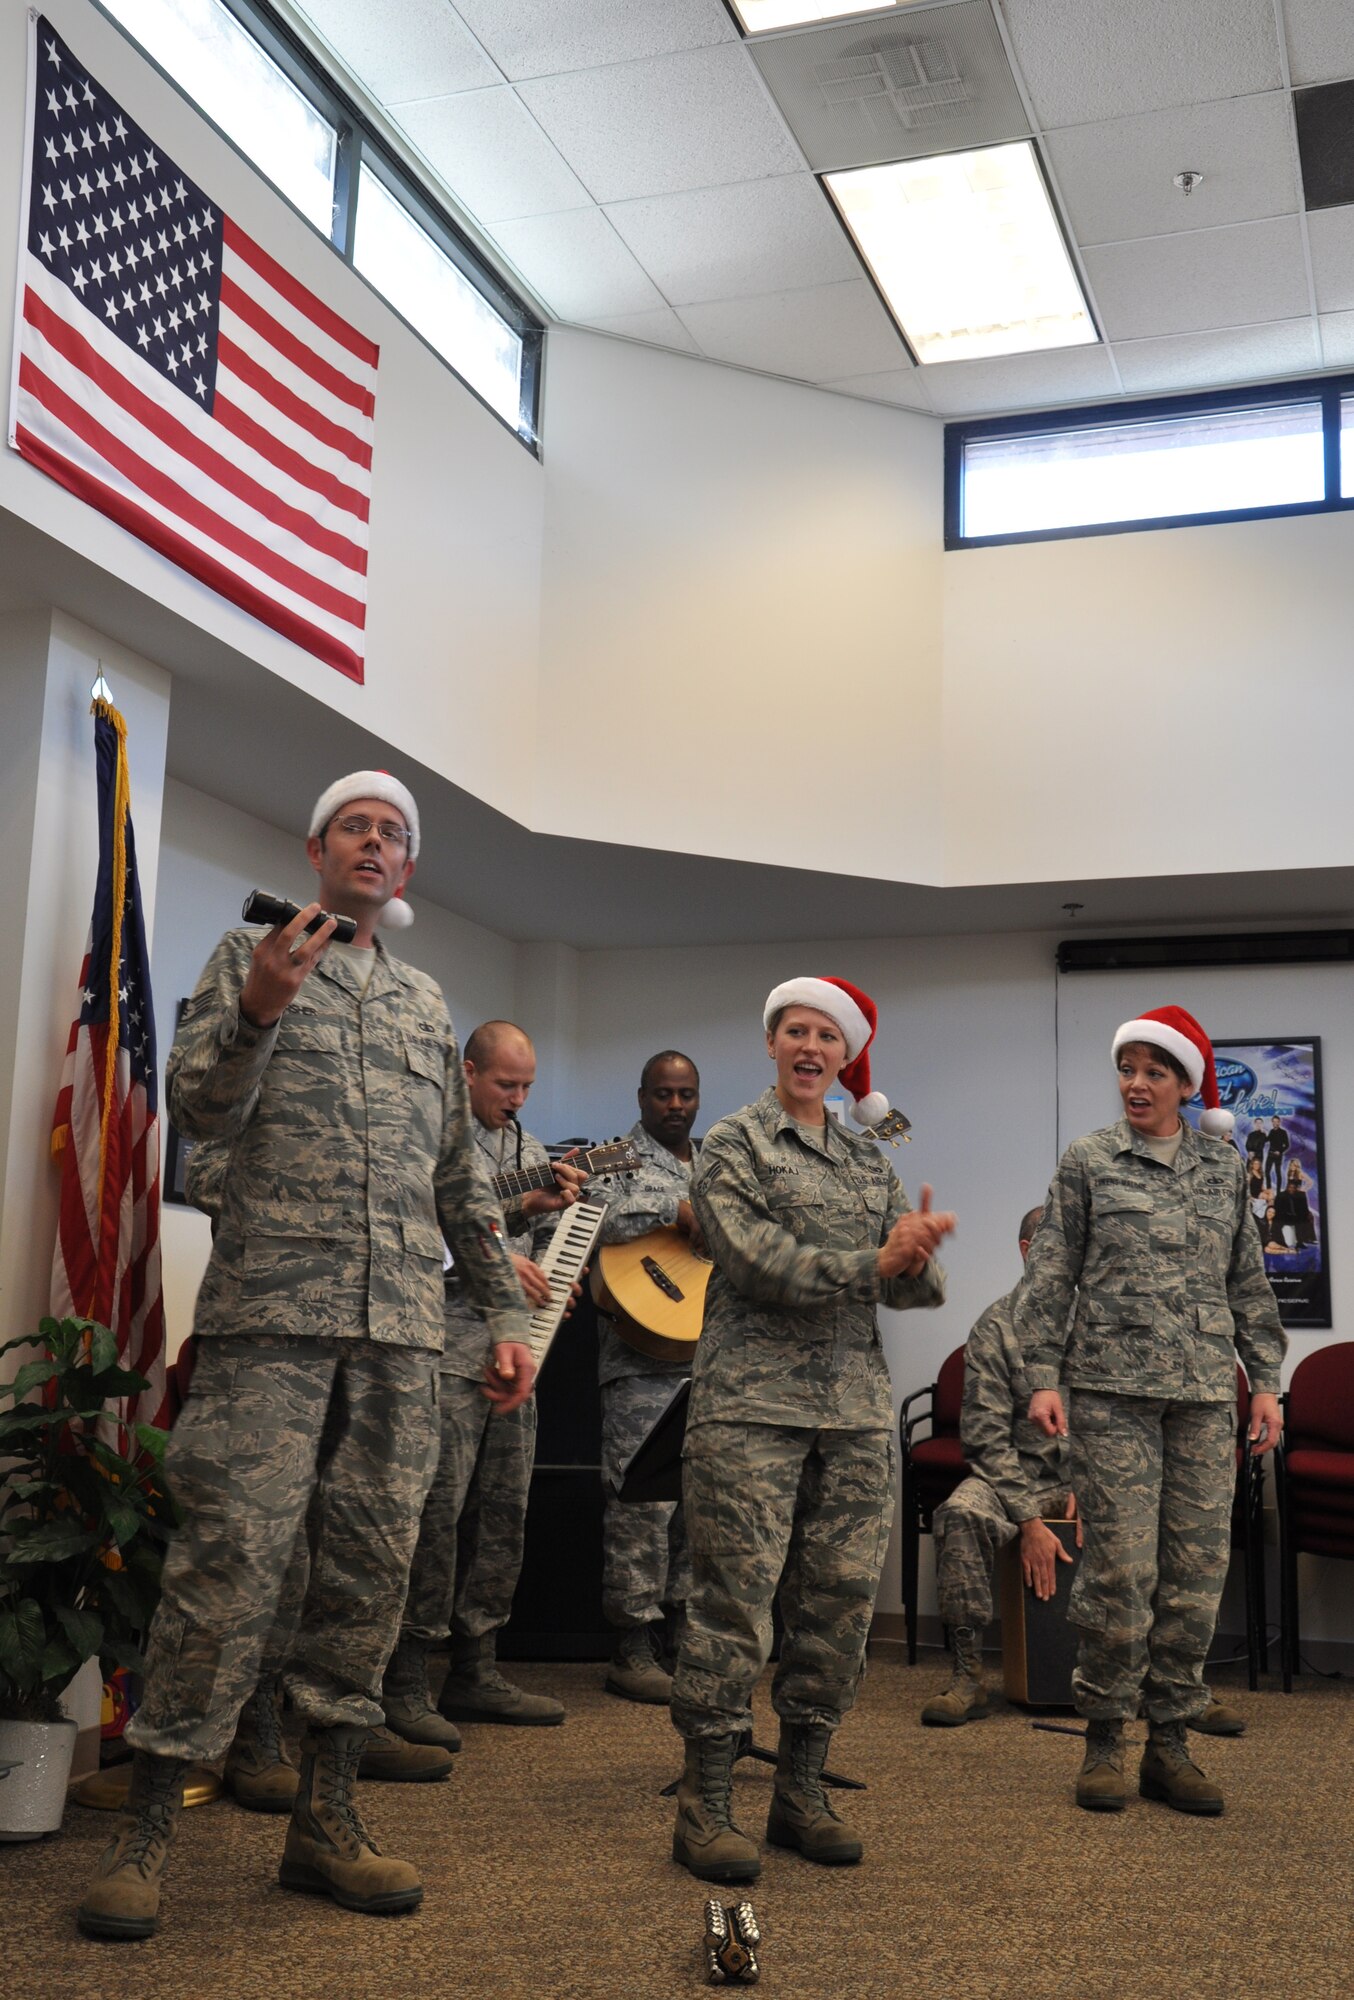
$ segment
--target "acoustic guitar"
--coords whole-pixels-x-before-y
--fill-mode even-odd
[[[596,1254],[591,1281],[593,1295],[600,1310],[614,1316],[617,1331],[627,1343],[651,1359],[690,1361],[702,1329],[706,1289],[713,1266],[709,1259],[694,1252],[688,1239],[675,1227],[663,1227],[627,1242],[603,1246]]]
[[[702,1330],[705,1297],[712,1266],[711,1260],[693,1250],[688,1239],[675,1227],[664,1227],[627,1242],[603,1246],[596,1254],[590,1285],[599,1310],[611,1315],[621,1338],[641,1353],[655,1359],[689,1361]],[[899,1140],[910,1143],[911,1123],[903,1113],[892,1108],[877,1125],[862,1129],[864,1135],[896,1147]]]

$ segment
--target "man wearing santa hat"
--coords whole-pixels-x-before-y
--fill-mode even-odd
[[[502,1218],[477,1159],[460,1055],[440,988],[376,942],[376,924],[391,919],[419,854],[419,813],[407,788],[384,772],[362,771],[336,782],[316,802],[306,848],[321,899],[270,932],[240,927],[222,937],[184,1010],[166,1072],[175,1124],[190,1137],[229,1142],[220,1221],[194,1317],[199,1346],[192,1392],[170,1440],[165,1471],[183,1522],[165,1558],[160,1604],[149,1634],[142,1704],[127,1733],[135,1754],[127,1808],[80,1906],[78,1924],[91,1937],[142,1938],[156,1930],[162,1876],[188,1765],[221,1757],[253,1688],[289,1561],[312,1497],[317,1534],[301,1621],[284,1680],[304,1728],[301,1769],[280,1871],[281,1884],[368,1914],[413,1909],[423,1893],[413,1866],[381,1854],[358,1818],[352,1789],[368,1731],[381,1723],[380,1680],[395,1639],[437,1439],[437,1357],[443,1342],[443,1236],[495,1342],[486,1390],[504,1411],[520,1406],[533,1386],[525,1300],[502,1238]],[[352,943],[334,944],[334,914],[354,919]]]

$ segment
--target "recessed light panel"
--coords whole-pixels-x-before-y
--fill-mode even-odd
[[[981,149],[827,174],[823,180],[920,363],[953,361],[1096,343],[1098,335],[1065,244],[1030,140]]]
[[[733,0],[734,9],[746,32],[752,34],[874,13],[898,11],[902,7],[916,4],[916,0],[854,0],[854,5],[848,0]]]

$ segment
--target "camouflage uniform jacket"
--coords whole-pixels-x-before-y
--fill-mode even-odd
[[[991,1487],[1011,1521],[1019,1523],[1038,1517],[1038,1498],[1069,1482],[1064,1441],[1049,1438],[1025,1416],[1030,1396],[1014,1322],[1024,1289],[1023,1280],[1011,1293],[990,1305],[975,1323],[965,1347],[960,1435],[964,1454],[975,1474]]]
[[[170,1109],[180,1129],[195,1139],[229,1141],[220,1224],[197,1302],[196,1333],[356,1337],[440,1352],[443,1341],[442,1236],[451,1244],[495,1340],[524,1338],[526,1318],[520,1287],[502,1241],[502,1220],[472,1141],[464,1074],[444,999],[434,981],[391,957],[380,943],[366,994],[338,959],[322,960],[278,1022],[262,1030],[245,1021],[237,1004],[260,930],[239,928],[222,937],[185,1009],[165,1071]]]
[[[945,1297],[944,1270],[932,1260],[917,1278],[880,1279],[875,1253],[910,1203],[877,1143],[829,1119],[821,1130],[796,1124],[769,1088],[758,1101],[715,1125],[704,1142],[690,1195],[714,1263],[694,1366],[689,1425],[722,1420],[841,1430],[892,1429],[893,1415],[889,1380],[875,1307],[939,1306]]]
[[[1185,1120],[1180,1150],[1170,1168],[1156,1159],[1126,1120],[1074,1142],[1063,1154],[1027,1259],[1024,1298],[1015,1321],[1031,1391],[1067,1386],[1100,1393],[1220,1404],[1235,1400],[1238,1351],[1255,1392],[1277,1392],[1286,1341],[1246,1197],[1244,1171],[1235,1147],[1200,1136]]]
[[[445,1344],[441,1365],[442,1373],[477,1381],[482,1377],[490,1345],[484,1320],[464,1290],[455,1265],[445,1276]],[[543,1143],[523,1131],[519,1163],[516,1130],[510,1126],[494,1129],[484,1126],[472,1111],[473,1136],[491,1181],[498,1174],[516,1169],[549,1165],[549,1155]],[[501,1203],[509,1251],[538,1260],[551,1238],[561,1215],[553,1211],[533,1218],[523,1215],[521,1197]]]
[[[608,1211],[599,1240],[603,1244],[631,1241],[658,1228],[674,1226],[680,1201],[689,1199],[690,1180],[700,1141],[692,1139],[693,1160],[681,1161],[637,1122],[627,1135],[637,1149],[642,1165],[622,1180],[607,1178],[589,1183],[582,1198],[607,1202]],[[643,1355],[624,1341],[605,1317],[599,1317],[599,1386],[624,1377],[659,1374],[679,1377],[689,1371],[687,1361],[658,1359]]]

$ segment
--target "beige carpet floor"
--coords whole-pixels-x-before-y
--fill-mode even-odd
[[[1227,1812],[1219,1821],[1195,1821],[1134,1797],[1122,1816],[1080,1813],[1070,1794],[1081,1746],[1010,1709],[957,1731],[922,1730],[915,1712],[941,1676],[935,1655],[916,1668],[875,1660],[855,1712],[834,1743],[834,1761],[870,1786],[843,1798],[868,1847],[859,1868],[827,1871],[773,1850],[752,1896],[764,1932],[762,1992],[779,2000],[1182,2000],[1214,1995],[1264,2000],[1347,2000],[1354,1989],[1354,1685],[1304,1678],[1295,1694],[1248,1693],[1229,1671],[1218,1678],[1248,1717],[1248,1735],[1234,1742],[1195,1740],[1201,1763],[1226,1786]],[[82,1882],[108,1834],[109,1817],[73,1807],[59,1837],[1,1849],[0,1994],[10,2000],[448,2000],[527,1996],[548,2000],[663,2000],[704,1989],[699,1950],[704,1889],[668,1858],[672,1805],[657,1796],[679,1761],[666,1714],[606,1697],[596,1666],[514,1668],[524,1683],[567,1699],[568,1723],[552,1730],[470,1729],[451,1781],[427,1787],[364,1786],[362,1807],[383,1846],[418,1862],[427,1888],[422,1910],[406,1918],[366,1919],[279,1889],[274,1878],[284,1825],[221,1802],[186,1814],[174,1855],[160,1936],[140,1945],[101,1945],[78,1938],[70,1915]],[[771,1789],[767,1768],[744,1762],[736,1786],[736,1817],[760,1833]],[[764,1689],[758,1703],[764,1738],[775,1740]]]

